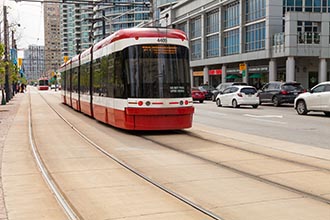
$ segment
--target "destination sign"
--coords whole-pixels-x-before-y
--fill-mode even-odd
[[[155,54],[176,54],[177,52],[177,47],[175,46],[168,46],[160,45],[157,45],[153,46],[142,46],[143,50],[143,52],[151,52]]]

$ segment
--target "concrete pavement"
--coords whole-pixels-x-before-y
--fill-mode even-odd
[[[7,219],[24,220],[30,219],[37,220],[46,219],[63,220],[67,218],[62,209],[58,204],[45,182],[41,176],[31,153],[31,148],[29,144],[28,133],[28,93],[19,93],[9,102],[5,105],[0,105],[0,151],[1,155],[0,164],[1,168],[0,207],[0,220],[9,220]]]
[[[6,138],[6,137],[11,126],[18,109],[20,105],[20,103],[24,97],[25,94],[21,93],[23,94],[18,94],[9,102],[5,104],[7,105],[0,105],[0,179],[1,177],[0,186],[0,220],[7,220],[7,212],[5,207],[3,190],[2,183],[2,165],[3,151]],[[2,100],[2,96],[0,93],[0,100]]]

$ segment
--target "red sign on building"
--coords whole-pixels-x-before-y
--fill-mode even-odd
[[[216,69],[212,70],[209,70],[209,75],[221,75],[222,73],[222,69]]]

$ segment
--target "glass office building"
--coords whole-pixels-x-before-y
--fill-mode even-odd
[[[326,81],[330,78],[329,74],[330,44],[329,36],[330,22],[330,0],[209,0],[201,1],[194,0],[190,1],[183,1],[162,11],[161,16],[169,15],[167,26],[178,28],[185,31],[190,38],[191,58],[191,69],[194,85],[208,82],[209,84],[216,85],[221,82],[232,81],[243,81],[253,85],[260,80],[264,83],[271,81],[297,81],[302,83],[306,88],[310,88],[319,82]]]

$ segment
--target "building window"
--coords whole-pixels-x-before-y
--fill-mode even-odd
[[[298,44],[319,44],[320,42],[321,23],[320,22],[302,21],[298,21],[297,26],[298,40],[297,38]]]
[[[283,15],[288,11],[294,11],[315,12],[330,12],[330,0],[283,0]]]
[[[191,43],[191,59],[193,60],[197,60],[201,59],[201,39],[196,39],[198,40],[192,40]]]
[[[180,30],[185,31],[183,32],[187,33],[187,23],[186,22],[184,23],[178,24],[177,28]]]
[[[217,8],[216,10],[212,11],[207,14],[206,27],[206,33],[209,34],[217,32],[219,32],[219,11]]]
[[[206,50],[207,54],[206,54],[208,58],[212,57],[216,57],[219,56],[219,36],[218,34],[214,34],[216,35],[209,36],[206,38],[207,42],[207,48]]]
[[[240,19],[239,6],[239,2],[236,2],[229,5],[225,6],[224,11],[224,26],[225,28],[229,28],[237,26],[240,24]]]
[[[191,19],[190,28],[190,35],[191,39],[198,38],[196,37],[201,37],[201,18],[199,17],[197,18],[196,18],[192,20]]]
[[[266,11],[266,9],[265,4],[266,6],[265,0],[246,0],[246,21],[249,22],[257,20],[265,17]]]
[[[239,53],[239,47],[240,43],[239,36],[239,29],[235,29],[230,31],[224,32],[224,55],[228,55],[237,54]]]
[[[262,23],[251,24],[253,25],[246,26],[246,36],[245,51],[247,52],[261,50],[265,48],[265,22],[260,22]]]

